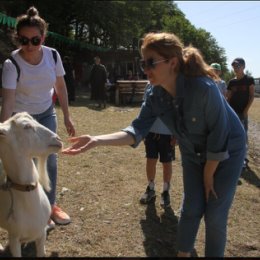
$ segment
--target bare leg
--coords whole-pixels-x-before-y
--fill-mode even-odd
[[[162,163],[163,167],[163,182],[165,183],[169,183],[170,185],[172,174],[172,162],[168,162],[166,163]]]
[[[140,201],[141,204],[146,204],[156,197],[155,192],[155,186],[154,182],[156,171],[156,167],[157,159],[153,159],[147,158],[146,163],[146,172],[148,183],[148,185],[144,194],[141,196]]]
[[[161,195],[161,199],[160,203],[161,207],[166,208],[170,206],[170,193],[169,195],[170,184],[172,173],[172,163],[170,162],[166,162],[168,163],[162,163],[163,167],[163,191]]]
[[[148,183],[152,181],[154,182],[156,173],[156,168],[157,160],[159,159],[153,159],[147,158],[146,165],[146,171]]]

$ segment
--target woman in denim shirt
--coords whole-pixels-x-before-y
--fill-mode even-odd
[[[119,132],[106,135],[94,136],[85,135],[78,137],[71,138],[72,146],[63,150],[63,154],[78,154],[100,145],[129,145],[136,147],[148,133],[154,121],[159,117],[166,124],[178,141],[180,147],[182,159],[184,190],[184,197],[178,229],[178,256],[190,256],[193,249],[201,218],[204,217],[206,230],[205,239],[205,257],[223,257],[225,248],[228,213],[232,203],[241,169],[245,150],[245,133],[239,119],[220,93],[213,80],[216,76],[210,67],[204,61],[198,50],[192,47],[183,48],[182,42],[173,34],[167,33],[149,33],[143,39],[141,49],[143,59],[141,64],[151,84],[141,108],[140,113],[130,126]]]

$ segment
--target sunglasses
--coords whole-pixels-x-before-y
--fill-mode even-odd
[[[24,36],[20,36],[19,38],[18,36],[18,40],[20,44],[24,46],[29,44],[30,41],[33,46],[37,46],[40,45],[41,41],[41,37],[37,36],[33,37],[30,39]]]
[[[150,58],[146,60],[141,60],[139,61],[141,69],[143,70],[148,69],[153,69],[155,68],[157,64],[164,62],[167,62],[168,60],[169,59],[155,60],[152,58]]]
[[[234,68],[238,68],[238,69],[242,67],[243,66],[239,64],[235,64],[231,66]]]

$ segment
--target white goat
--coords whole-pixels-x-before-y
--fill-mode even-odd
[[[46,227],[51,213],[51,207],[48,199],[43,189],[50,190],[49,180],[46,168],[46,161],[49,154],[57,152],[62,148],[62,143],[58,135],[54,133],[34,120],[29,114],[25,113],[18,113],[3,123],[0,123],[0,156],[6,176],[4,184],[0,185],[0,226],[8,231],[9,245],[12,256],[17,257],[21,257],[21,244],[36,241],[37,257],[45,256]],[[33,158],[37,158],[37,165],[36,167]]]

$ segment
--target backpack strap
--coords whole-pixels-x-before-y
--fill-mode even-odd
[[[15,59],[11,56],[9,58],[14,65],[15,65],[17,72],[18,76],[17,74],[17,82],[19,81],[20,75],[20,68]],[[52,55],[56,65],[57,62],[57,54],[56,50],[52,50]]]
[[[57,54],[56,50],[53,50],[52,48],[52,52],[53,58],[55,62],[56,65],[57,62]]]
[[[17,83],[19,81],[20,75],[20,68],[15,59],[11,56],[9,58],[14,65],[15,65],[17,72]]]

